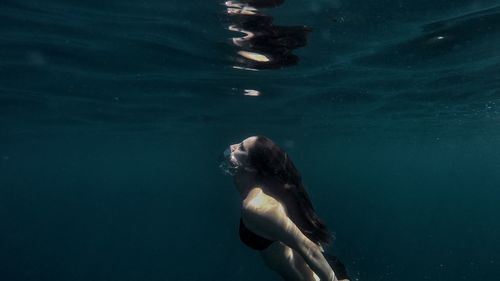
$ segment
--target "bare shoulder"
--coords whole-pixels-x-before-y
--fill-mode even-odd
[[[300,232],[288,216],[285,206],[277,199],[267,194],[261,188],[253,188],[242,204],[242,218],[246,226],[257,234],[271,240],[290,241],[292,236],[297,236],[298,232]]]
[[[282,212],[286,213],[284,206],[278,200],[271,196],[266,194],[261,188],[257,187],[251,190],[245,200],[243,200],[242,207],[243,212],[253,213],[257,213],[261,215],[268,214],[269,216],[269,212]]]

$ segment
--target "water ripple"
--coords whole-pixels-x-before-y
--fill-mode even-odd
[[[223,4],[210,2],[196,3],[154,1],[113,3],[65,1],[3,1],[0,5],[0,122],[5,126],[23,121],[24,126],[116,126],[124,129],[161,127],[173,130],[191,126],[196,127],[233,128],[236,123],[256,128],[270,126],[292,127],[299,124],[305,128],[331,128],[343,123],[358,129],[368,122],[375,126],[378,120],[398,120],[404,123],[414,120],[434,120],[436,127],[442,127],[443,122],[471,120],[497,120],[500,102],[500,54],[497,47],[500,43],[500,5],[487,8],[463,6],[456,12],[435,8],[432,13],[397,18],[398,9],[387,10],[386,17],[374,17],[377,12],[354,5],[314,1],[304,8],[286,4],[266,12],[273,16],[277,25],[304,24],[311,27],[307,46],[294,51],[301,59],[300,64],[285,69],[244,72],[232,69],[235,48],[231,40],[236,34],[226,29],[228,22]],[[370,1],[366,7],[375,7]],[[259,95],[249,95],[249,90]]]

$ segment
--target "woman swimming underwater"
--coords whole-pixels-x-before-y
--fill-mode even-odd
[[[242,198],[239,232],[241,241],[249,247],[259,251],[266,265],[281,276],[287,281],[324,281],[349,280],[344,265],[333,256],[324,255],[324,251],[331,241],[331,235],[322,221],[316,214],[305,188],[302,183],[301,177],[288,155],[271,140],[262,136],[254,136],[246,139],[240,143],[231,145],[224,151],[224,158],[221,167],[225,172],[233,177],[234,183]]]

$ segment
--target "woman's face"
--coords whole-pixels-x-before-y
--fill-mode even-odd
[[[255,141],[255,137],[251,137],[246,139],[239,143],[230,145],[230,150],[232,155],[238,162],[244,166],[248,166],[248,152],[250,148],[251,148]]]
[[[224,153],[225,163],[221,164],[221,168],[229,175],[233,176],[240,172],[244,170],[248,171],[252,170],[248,162],[248,152],[250,148],[255,144],[256,137],[249,137],[241,142],[234,144],[230,145],[228,149]]]

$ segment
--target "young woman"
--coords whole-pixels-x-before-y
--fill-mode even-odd
[[[233,177],[235,186],[241,195],[242,200],[239,233],[241,241],[249,247],[259,251],[266,265],[275,271],[287,281],[324,281],[349,280],[344,265],[334,257],[324,255],[324,251],[331,241],[331,235],[323,222],[316,214],[301,179],[300,175],[288,155],[268,138],[261,136],[254,136],[246,139],[240,143],[231,145],[224,151],[224,160],[220,166],[225,172]]]

